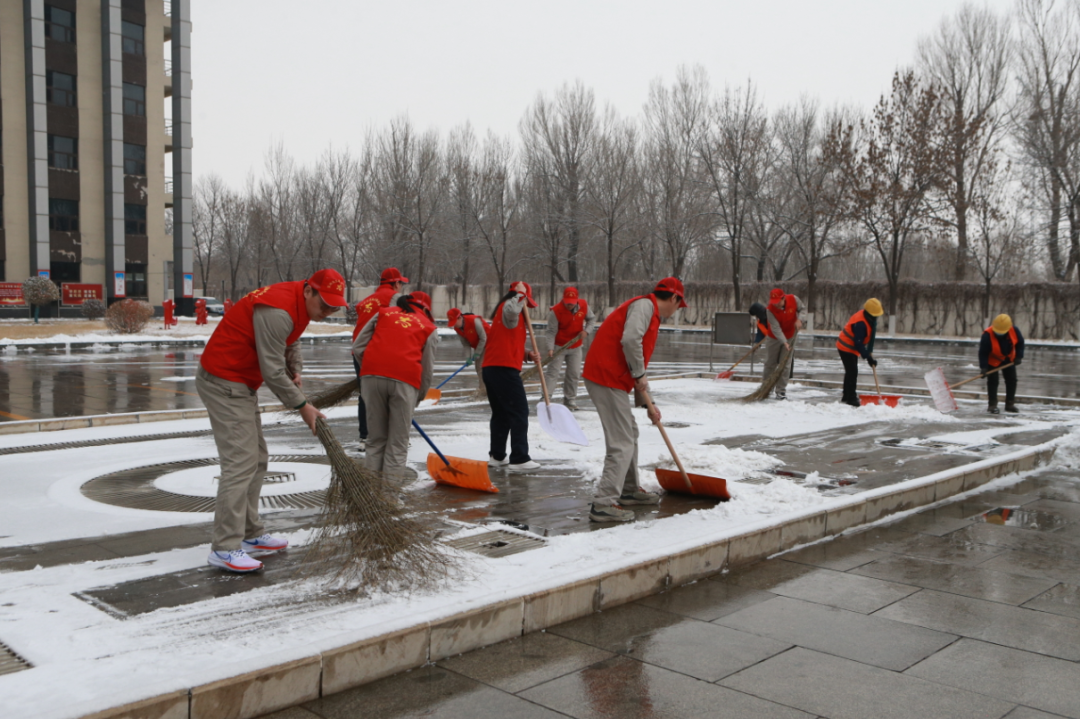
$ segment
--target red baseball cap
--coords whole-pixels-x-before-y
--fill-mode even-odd
[[[773,288],[770,293],[770,300],[775,301],[781,300],[786,296],[783,290],[779,288]]]
[[[426,293],[422,291],[414,291],[408,296],[413,300],[422,304],[430,313],[432,304],[430,296]]]
[[[674,293],[679,301],[678,307],[683,308],[688,306],[684,299],[685,293],[683,284],[677,277],[668,277],[659,281],[654,289],[654,292],[663,291]]]
[[[317,291],[322,299],[327,305],[335,307],[343,307],[348,305],[344,296],[345,282],[341,274],[332,269],[323,269],[315,273],[307,280],[307,284]]]
[[[384,270],[381,275],[380,284],[387,284],[395,282],[409,283],[409,279],[403,276],[397,268],[392,267]]]
[[[450,308],[447,313],[448,323],[451,325],[455,324],[458,319],[462,316],[462,312],[457,308]]]
[[[534,300],[531,286],[528,282],[520,282],[526,286],[526,303],[529,308],[534,308],[538,307],[538,303]],[[510,284],[509,291],[516,291],[515,286],[519,282],[515,281]]]
[[[564,288],[563,300],[574,299],[578,299],[578,291],[576,287],[571,286]]]

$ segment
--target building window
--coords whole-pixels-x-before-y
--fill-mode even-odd
[[[123,83],[123,114],[135,116],[145,116],[145,87],[129,83]]]
[[[48,134],[48,167],[59,169],[78,170],[77,155],[77,138]]]
[[[125,204],[125,234],[130,235],[146,235],[146,206],[135,204]]]
[[[146,268],[146,264],[125,264],[125,283],[126,297],[130,298],[137,297],[147,297]]]
[[[76,283],[80,282],[80,272],[81,264],[77,262],[50,262],[50,279],[58,285],[63,282],[69,282]]]
[[[50,230],[73,232],[79,231],[79,202],[74,200],[49,198],[49,226]]]
[[[45,36],[58,42],[75,43],[75,15],[71,12],[45,4]]]
[[[146,150],[145,146],[136,144],[124,143],[124,173],[130,175],[146,175]]]
[[[48,70],[46,74],[46,98],[48,103],[61,106],[76,106],[76,89],[75,76],[59,72]]]
[[[126,21],[122,21],[122,50],[124,53],[141,56],[145,55],[144,44],[144,26]]]

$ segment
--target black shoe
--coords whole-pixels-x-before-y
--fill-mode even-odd
[[[996,415],[1000,414],[1000,412],[999,408],[995,405],[988,407],[988,412],[991,414]]]
[[[775,399],[780,400],[786,400],[787,398],[786,396],[786,392],[777,392],[775,395]]]
[[[841,400],[842,403],[856,408],[861,406],[860,402],[856,400],[850,400],[844,399],[846,400]]]
[[[1012,413],[1017,413],[1020,411],[1015,404],[1006,403],[1005,408],[1005,412]]]

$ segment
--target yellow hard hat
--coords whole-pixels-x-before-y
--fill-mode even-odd
[[[870,298],[864,305],[864,309],[874,317],[878,317],[884,314],[883,306],[877,298]]]
[[[991,325],[994,332],[999,335],[1003,335],[1009,332],[1013,325],[1010,315],[1004,314],[999,314],[993,321]]]

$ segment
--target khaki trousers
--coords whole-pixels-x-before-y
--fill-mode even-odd
[[[196,389],[208,413],[220,460],[221,471],[215,505],[212,550],[225,552],[240,549],[242,540],[259,537],[265,532],[259,516],[259,500],[261,488],[268,462],[268,454],[262,428],[256,393],[243,384],[225,380],[210,374],[200,367],[197,372]]]
[[[766,337],[765,342],[766,357],[764,363],[763,378],[768,377],[777,366],[785,354],[784,342],[780,340]],[[774,392],[777,394],[785,393],[790,373],[789,369],[784,370],[774,388]],[[791,361],[791,357],[788,357],[788,365]]]
[[[568,349],[550,363],[546,369],[547,382],[549,386],[549,392],[553,391],[564,362],[565,364],[565,372],[562,385],[564,397],[563,402],[567,407],[576,408],[579,383],[581,374],[583,346],[573,349]]]
[[[598,505],[616,504],[621,494],[634,492],[639,487],[637,462],[638,450],[638,428],[632,413],[630,394],[624,391],[607,387],[585,380],[585,387],[597,410],[604,430],[606,452],[602,474],[594,498],[594,503]]]
[[[368,374],[362,382],[361,389],[366,407],[369,432],[367,441],[365,466],[390,478],[403,479],[406,466],[411,422],[417,401],[418,389],[400,381]]]

